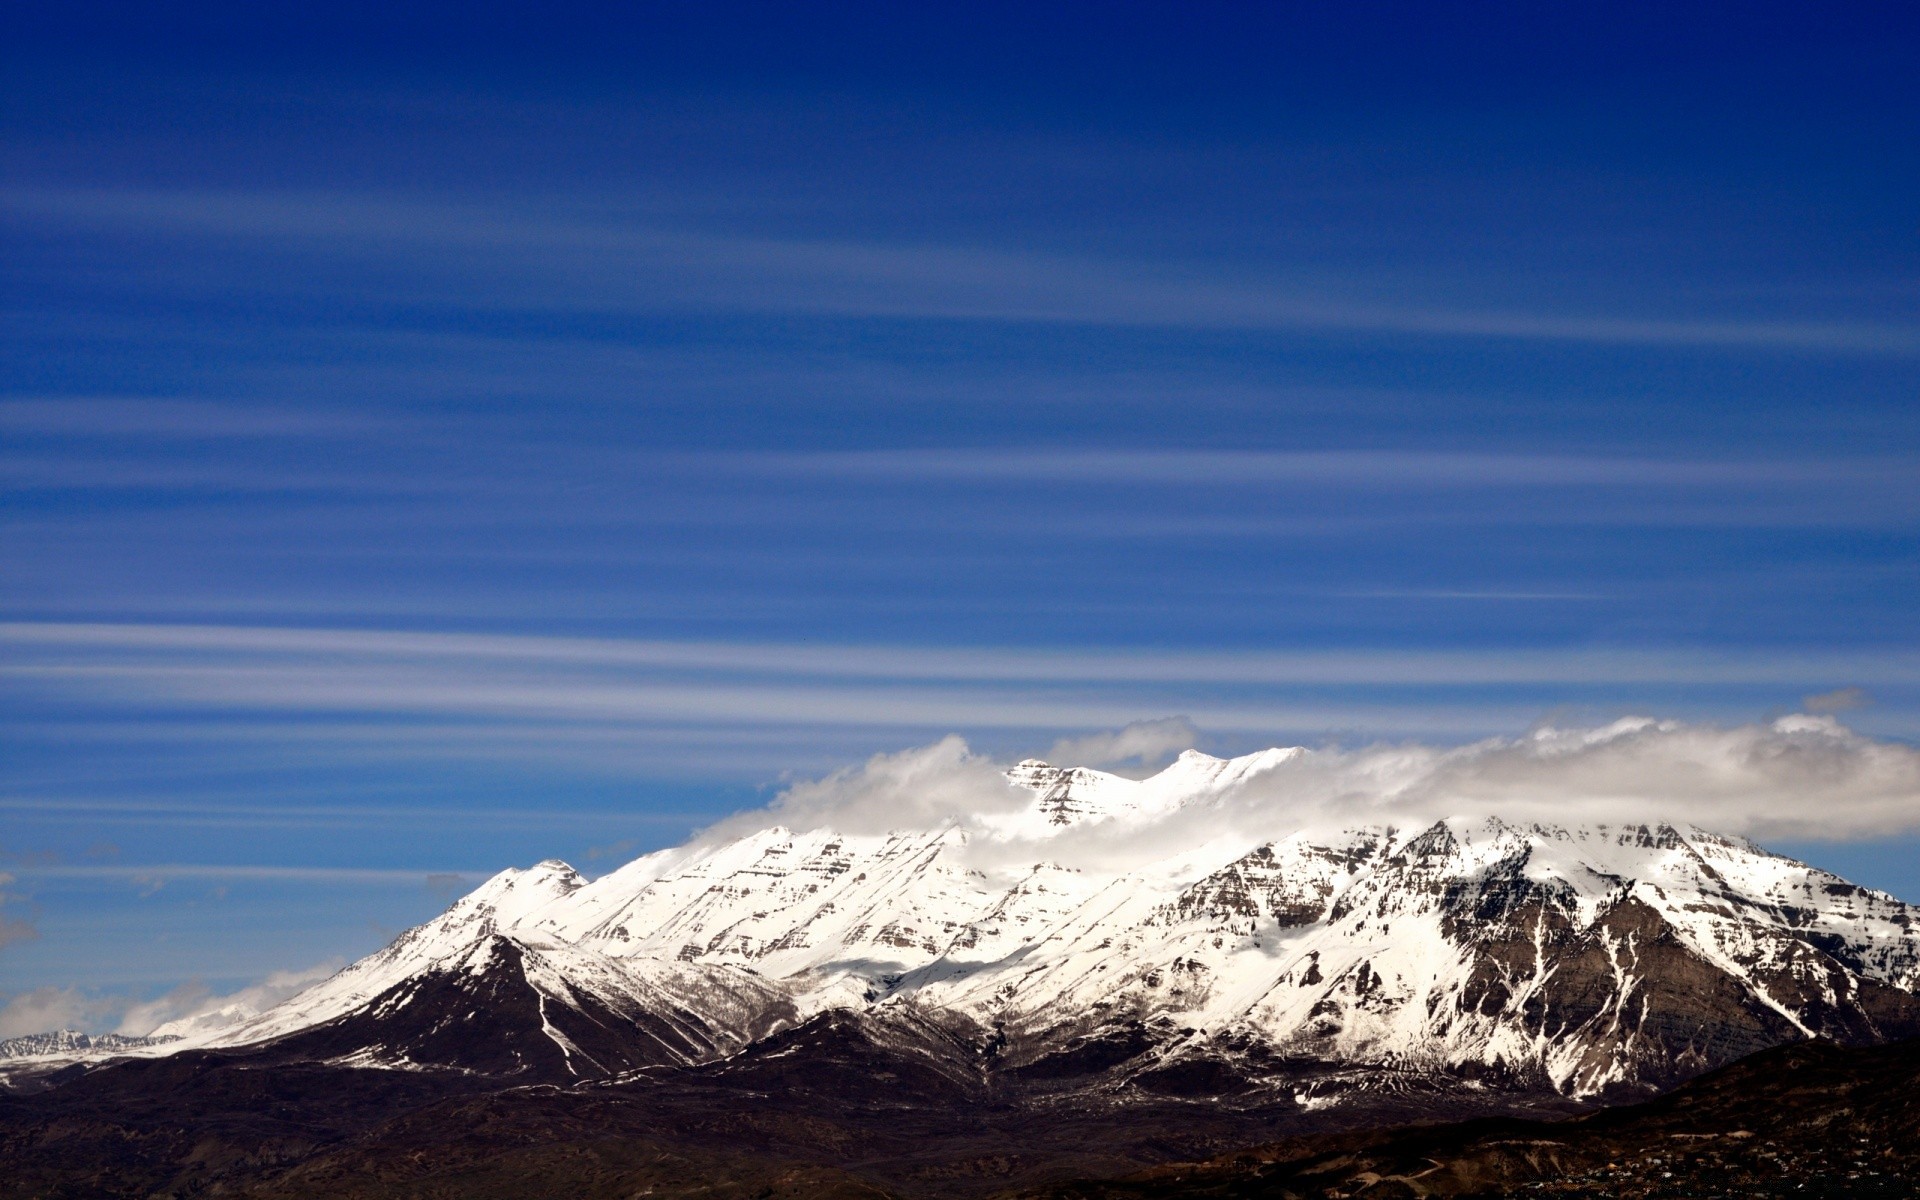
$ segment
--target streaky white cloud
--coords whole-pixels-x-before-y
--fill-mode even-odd
[[[1846,652],[1756,648],[1647,650],[1623,647],[1489,650],[1379,649],[1207,651],[1172,648],[934,647],[905,645],[687,641],[436,632],[420,630],[164,623],[100,623],[0,621],[0,642],[44,655],[119,652],[143,657],[76,659],[68,678],[111,680],[119,663],[130,680],[168,667],[284,665],[288,659],[376,664],[404,661],[482,666],[497,663],[566,668],[615,669],[695,671],[731,675],[978,682],[1292,683],[1345,685],[1608,684],[1796,684],[1839,678],[1875,683],[1920,683],[1920,650],[1899,643]],[[55,660],[35,664],[46,677]]]
[[[356,413],[244,402],[162,397],[105,395],[0,396],[0,430],[17,433],[66,437],[205,439],[323,438],[392,430],[393,422]]]
[[[1884,527],[1912,522],[1920,496],[1912,456],[1884,453],[1790,459],[1626,456],[1343,449],[1308,451],[1014,447],[787,452],[697,452],[597,445],[544,453],[545,471],[591,479],[602,504],[596,522],[628,528],[756,528],[852,517],[825,504],[822,493],[862,489],[915,499],[914,504],[863,504],[858,519],[866,528],[970,528],[1004,509],[1011,493],[1050,497],[1049,504],[1020,506],[1027,531],[1102,540],[1198,535],[1317,537],[1405,526]],[[506,462],[479,475],[434,465],[428,449],[446,430],[367,422],[383,443],[411,428],[427,463],[345,455],[297,468],[255,455],[204,453],[208,439],[345,437],[355,430],[348,414],[330,434],[322,413],[305,429],[299,413],[142,410],[141,406],[0,400],[0,429],[35,435],[0,459],[0,479],[21,489],[209,492],[389,497],[419,523],[469,519],[476,496],[519,513],[560,515],[573,498]],[[1076,503],[1088,489],[1162,493],[1182,503],[1141,507]],[[546,545],[489,548],[488,554],[549,559],[593,552]],[[1556,497],[1553,504],[1513,504],[1515,491]],[[66,527],[59,515],[38,514],[41,527]],[[1246,506],[1256,492],[1286,502]],[[1224,511],[1210,511],[1208,501],[1241,500]],[[511,441],[517,432],[502,425],[496,436]],[[1408,504],[1415,495],[1445,502]],[[663,485],[679,498],[662,502]]]
[[[1688,715],[1754,711],[1807,695],[1810,711],[1859,697],[1838,682],[1883,695],[1871,724],[1884,733],[1911,728],[1920,652],[1907,644],[1819,651],[1759,647],[1250,650],[752,643],[211,624],[27,622],[0,622],[0,683],[24,695],[146,711],[168,722],[70,721],[61,738],[192,739],[238,753],[305,761],[343,755],[382,760],[565,762],[579,769],[764,780],[786,769],[821,771],[879,746],[914,744],[950,731],[1038,748],[1052,738],[1097,738],[1149,716],[1177,711],[1194,726],[1234,740],[1394,737],[1457,742],[1525,726],[1556,706],[1583,704],[1614,714],[1623,687],[1671,689]],[[1185,736],[1164,728],[1165,743],[1149,752],[1090,741],[1057,754],[1094,765],[1168,753]],[[242,814],[206,812],[196,820],[238,820]]]
[[[175,879],[199,879],[320,884],[424,886],[426,879],[451,874],[483,877],[487,872],[381,868],[315,867],[250,864],[83,865],[58,863],[18,867],[20,873],[31,877],[121,879],[145,887],[162,887]]]
[[[335,468],[292,469],[243,461],[155,456],[123,449],[112,452],[81,452],[69,449],[56,452],[17,453],[0,456],[0,483],[14,490],[81,490],[119,492],[130,490],[201,491],[209,490],[272,493],[296,492],[399,497],[456,497],[460,491],[459,482],[394,471],[384,473]]]
[[[704,814],[688,811],[631,812],[623,809],[493,808],[404,805],[316,805],[296,803],[264,803],[236,804],[185,796],[154,800],[130,801],[82,795],[18,796],[0,794],[0,813],[60,815],[70,817],[134,817],[143,822],[220,826],[293,826],[342,828],[399,822],[444,822],[455,812],[463,823],[503,826],[604,823],[610,819],[639,824],[674,824],[701,819]],[[395,878],[404,879],[409,872],[400,872]],[[0,876],[0,886],[9,878]]]
[[[849,686],[820,681],[773,683],[687,682],[640,679],[611,683],[588,678],[485,678],[407,668],[307,666],[222,667],[168,666],[0,667],[0,677],[43,685],[102,688],[143,704],[198,709],[217,707],[273,712],[465,714],[530,722],[630,722],[660,726],[682,722],[925,730],[943,727],[1066,729],[1119,725],[1139,717],[1143,699],[1116,695],[1061,694],[1040,687],[968,689],[934,686]],[[1538,709],[1532,704],[1433,707],[1349,702],[1336,705],[1265,700],[1194,705],[1193,718],[1215,729],[1366,727],[1478,733],[1489,727],[1489,713],[1507,724]]]
[[[156,229],[194,237],[271,242],[289,254],[371,255],[410,263],[416,295],[522,305],[533,297],[572,311],[753,311],[845,316],[1007,320],[1046,324],[1287,331],[1294,330],[1605,345],[1735,347],[1908,357],[1920,353],[1920,329],[1898,322],[1650,316],[1460,308],[1431,297],[1375,303],[1353,299],[1333,284],[1305,287],[1188,264],[1170,265],[969,245],[758,236],[664,223],[655,213],[609,218],[371,194],[15,187],[0,190],[0,204],[18,220],[47,224]],[[300,272],[288,272],[277,284],[288,292],[302,287]]]
[[[995,447],[686,455],[704,470],[749,468],[763,472],[899,481],[943,480],[997,482],[1147,483],[1208,486],[1269,484],[1393,491],[1572,487],[1709,489],[1777,486],[1910,485],[1912,464],[1900,458],[1761,460],[1445,452],[1415,449],[1278,451],[1272,450],[1047,448]]]

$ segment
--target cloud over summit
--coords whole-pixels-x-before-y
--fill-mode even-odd
[[[1726,726],[1637,717],[1591,728],[1547,728],[1452,748],[1409,742],[1308,749],[1252,774],[1223,792],[1142,822],[1097,822],[1047,839],[1044,857],[1128,858],[1150,846],[1160,853],[1221,838],[1265,841],[1308,827],[1332,825],[1406,825],[1449,817],[1489,817],[1563,825],[1668,822],[1757,838],[1860,839],[1920,831],[1920,749],[1860,735],[1830,716],[1797,714],[1769,722]],[[929,745],[888,755],[789,788],[767,808],[722,822],[708,836],[735,835],[769,824],[867,833],[955,822],[993,843],[1006,840],[996,819],[1030,802],[1032,793],[1010,786],[1002,773],[1009,764],[975,752],[958,736]],[[1158,754],[1164,739],[1185,723],[1159,722],[1059,745],[1055,749]]]

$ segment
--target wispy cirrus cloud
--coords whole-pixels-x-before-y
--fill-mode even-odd
[[[1905,357],[1920,354],[1920,328],[1894,323],[1741,317],[1615,315],[1460,308],[1419,302],[1381,303],[1199,269],[975,246],[719,233],[665,222],[644,210],[621,217],[355,193],[112,190],[19,186],[0,191],[0,206],[36,223],[128,228],[282,245],[291,251],[407,257],[430,274],[410,281],[411,290],[452,296],[454,277],[491,279],[495,287],[465,292],[465,303],[540,304],[575,309],[720,309],[836,315],[1345,333],[1620,345],[1699,347]],[[256,281],[262,289],[291,286],[285,279]]]
[[[742,729],[765,725],[891,729],[924,729],[957,724],[975,728],[1056,730],[1125,724],[1139,717],[1142,703],[1106,689],[1098,694],[1019,687],[972,687],[802,681],[783,683],[639,680],[614,682],[570,677],[488,679],[469,673],[388,667],[90,666],[0,668],[0,677],[68,693],[186,709],[243,709],[272,713],[462,714],[527,721],[618,722],[652,725],[728,722]],[[1448,707],[1359,702],[1286,703],[1267,698],[1239,703],[1217,699],[1193,709],[1193,719],[1209,728],[1238,731],[1374,727],[1460,733],[1486,728],[1485,721],[1523,725],[1536,708],[1526,703]]]
[[[474,871],[297,866],[266,864],[207,864],[177,863],[108,865],[47,863],[14,868],[22,878],[51,879],[122,880],[145,887],[158,887],[174,880],[246,881],[327,885],[374,885],[418,888],[425,885],[428,877],[454,875],[478,881],[490,872]]]
[[[704,451],[617,445],[545,446],[535,455],[448,449],[429,420],[385,427],[376,419],[284,434],[298,441],[324,436],[354,439],[355,453],[281,458],[205,452],[200,442],[277,436],[284,413],[67,414],[63,408],[40,422],[75,435],[0,456],[0,485],[15,490],[287,495],[390,503],[385,519],[435,531],[578,520],[581,496],[596,500],[595,528],[767,528],[975,532],[1017,513],[1023,531],[1086,541],[1193,536],[1322,536],[1425,527],[1597,526],[1794,528],[1904,526],[1920,520],[1920,466],[1908,456],[1730,458],[1336,449],[1313,451],[992,447],[786,451]],[[500,437],[512,438],[511,424],[496,422]]]
[[[956,729],[1003,744],[1030,738],[1033,751],[1058,738],[1094,759],[1150,758],[1199,730],[1232,743],[1386,736],[1463,740],[1527,726],[1565,705],[1618,712],[1626,697],[1657,689],[1685,712],[1749,713],[1846,688],[1871,687],[1895,699],[1875,710],[1875,727],[1890,731],[1913,725],[1907,699],[1920,685],[1920,648],[1892,645],[1852,650],[1705,648],[1223,650],[1122,647],[980,647],[684,641],[352,628],[17,622],[0,624],[0,680],[9,692],[67,716],[14,714],[9,723],[18,736],[200,747],[227,763],[317,764],[331,759],[599,764],[596,770],[746,780],[818,765],[874,746]],[[349,823],[374,819],[375,806],[315,805],[284,795],[271,807],[169,798],[175,823]],[[95,787],[68,769],[51,801],[84,803]],[[19,780],[14,804],[34,804],[33,784]],[[1085,740],[1092,732],[1126,727],[1131,738]],[[604,813],[582,809],[577,818],[588,825]],[[61,734],[81,714],[88,724]],[[505,811],[478,821],[512,821]]]
[[[143,492],[376,497],[399,499],[408,497],[457,495],[457,484],[398,473],[319,468],[289,469],[266,465],[164,460],[147,455],[45,453],[0,455],[0,487],[15,493],[52,492]]]
[[[0,397],[0,432],[74,438],[209,439],[323,438],[356,437],[394,429],[395,422],[369,414],[312,406],[140,396],[13,396]]]
[[[1565,649],[1243,651],[1163,648],[953,647],[689,641],[311,627],[57,622],[2,622],[0,642],[29,649],[229,656],[259,660],[294,658],[329,660],[518,663],[580,668],[621,668],[911,681],[1260,683],[1432,685],[1559,683],[1687,684],[1788,683],[1819,677],[1920,683],[1920,648],[1891,645],[1855,650],[1577,648]],[[88,664],[72,661],[38,668],[47,676],[86,677]],[[166,670],[165,661],[127,660],[126,671]]]
[[[551,827],[570,824],[601,825],[612,819],[635,825],[675,827],[702,819],[703,813],[674,811],[574,810],[552,807],[503,809],[462,805],[457,808],[397,804],[317,805],[282,800],[271,803],[242,804],[176,796],[163,800],[105,799],[84,794],[27,796],[0,794],[0,813],[57,816],[64,820],[102,818],[170,824],[228,827],[303,827],[335,829],[441,823],[456,813],[462,824],[489,827]],[[499,730],[467,730],[468,736],[493,740],[502,736]],[[166,733],[176,741],[181,737],[177,730]],[[349,740],[336,732],[335,741]]]
[[[1107,449],[1071,446],[1052,449],[1005,447],[852,450],[832,452],[707,455],[694,458],[703,467],[745,466],[757,470],[841,477],[904,480],[1128,482],[1208,486],[1283,484],[1401,490],[1658,486],[1703,489],[1730,486],[1910,482],[1913,463],[1901,458],[1822,461],[1817,459],[1743,460],[1517,453],[1463,453],[1412,449],[1358,450]]]

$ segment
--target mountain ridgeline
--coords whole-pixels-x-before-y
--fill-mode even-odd
[[[1295,831],[1270,842],[1212,836],[1104,868],[1044,851],[1054,838],[1099,844],[1208,806],[1300,752],[1278,749],[1227,761],[1192,752],[1145,781],[1027,761],[1007,773],[1031,800],[996,818],[871,834],[773,827],[651,854],[590,883],[560,861],[500,873],[436,918],[322,983],[235,1028],[174,1043],[191,1048],[247,1048],[278,1061],[454,1070],[518,1082],[573,1083],[766,1060],[831,1073],[852,1044],[958,1094],[1096,1094],[1111,1102],[1200,1096],[1307,1113],[1373,1101],[1613,1101],[1645,1096],[1767,1047],[1815,1037],[1860,1046],[1920,1035],[1920,910],[1737,839],[1676,825],[1550,826],[1483,818]]]

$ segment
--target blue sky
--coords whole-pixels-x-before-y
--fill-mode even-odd
[[[958,731],[996,755],[1039,751],[1064,736],[1182,715],[1222,754],[1278,742],[1459,741],[1631,713],[1736,724],[1816,705],[1875,739],[1920,738],[1920,235],[1920,29],[1902,6],[1658,6],[1246,5],[331,7],[314,17],[205,5],[76,4],[6,16],[0,420],[0,847],[7,856],[0,989],[149,995],[192,978],[220,987],[370,949],[480,873],[556,855],[597,871],[771,795],[781,781]],[[1918,842],[1903,836],[1788,848],[1919,901]]]

